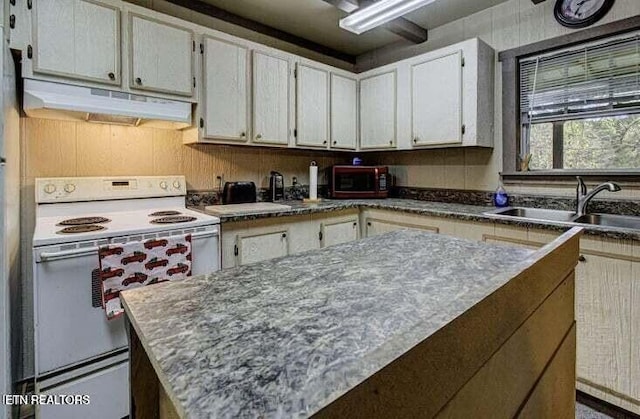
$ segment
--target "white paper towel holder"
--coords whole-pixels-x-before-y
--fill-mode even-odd
[[[316,199],[307,198],[303,198],[303,203],[318,203],[322,201],[322,199],[316,197]],[[315,160],[313,161],[311,161],[310,165],[311,167],[316,166],[317,168],[317,164]],[[311,183],[312,183],[310,178],[310,189],[311,187]],[[317,187],[317,181],[316,183],[316,189]]]

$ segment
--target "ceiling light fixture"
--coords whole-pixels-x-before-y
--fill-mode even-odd
[[[340,20],[339,23],[340,27],[357,34],[360,34],[390,21],[412,11],[435,1],[436,0],[380,0],[369,6],[359,10]]]

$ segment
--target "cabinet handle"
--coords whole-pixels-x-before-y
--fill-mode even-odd
[[[389,141],[389,144],[392,145],[393,145],[393,140]]]
[[[367,226],[371,226],[372,225],[371,222],[367,222]]]
[[[415,143],[417,143],[419,140],[418,136],[417,138],[416,136],[413,141]]]
[[[325,139],[323,142],[323,145],[326,145],[327,143],[327,142]]]
[[[358,227],[357,226],[357,222],[354,222],[353,225],[354,228]]]
[[[261,135],[260,133],[256,135],[256,139],[261,139],[262,137],[262,133]]]
[[[140,77],[138,77],[135,79],[135,83],[139,85],[142,85],[142,81]]]
[[[581,262],[586,262],[586,257],[584,255],[580,255],[578,259],[580,263]]]
[[[334,140],[333,143],[333,145],[336,145],[337,143],[338,142]]]
[[[285,233],[283,233],[282,236],[283,239],[287,237],[287,234]]]
[[[247,135],[246,134],[245,132],[241,132],[240,135],[241,138],[243,138]]]
[[[113,72],[109,72],[108,75],[109,79],[111,80],[115,80],[115,74]]]

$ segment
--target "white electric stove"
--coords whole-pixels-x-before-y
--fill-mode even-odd
[[[186,182],[183,176],[158,177],[124,177],[46,178],[36,179],[36,225],[33,238],[34,266],[34,341],[37,391],[46,394],[90,394],[91,404],[84,406],[39,406],[38,416],[42,418],[67,418],[118,419],[129,414],[129,403],[127,338],[123,318],[107,320],[101,304],[101,289],[98,274],[98,247],[110,243],[123,243],[175,235],[192,234],[192,275],[198,275],[218,270],[220,266],[219,218],[185,209]]]

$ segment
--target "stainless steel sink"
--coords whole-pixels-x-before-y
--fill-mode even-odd
[[[507,216],[523,219],[527,219],[547,221],[571,222],[577,213],[571,211],[555,210],[520,207],[509,207],[486,213],[489,214]]]
[[[605,214],[586,214],[573,220],[573,222],[594,225],[623,228],[640,229],[640,217]]]
[[[640,229],[640,217],[605,214],[587,214],[578,217],[575,212],[570,211],[542,209],[521,207],[508,207],[485,213],[485,214],[511,217],[523,220],[551,221],[560,222],[568,222],[582,224],[621,228]]]

